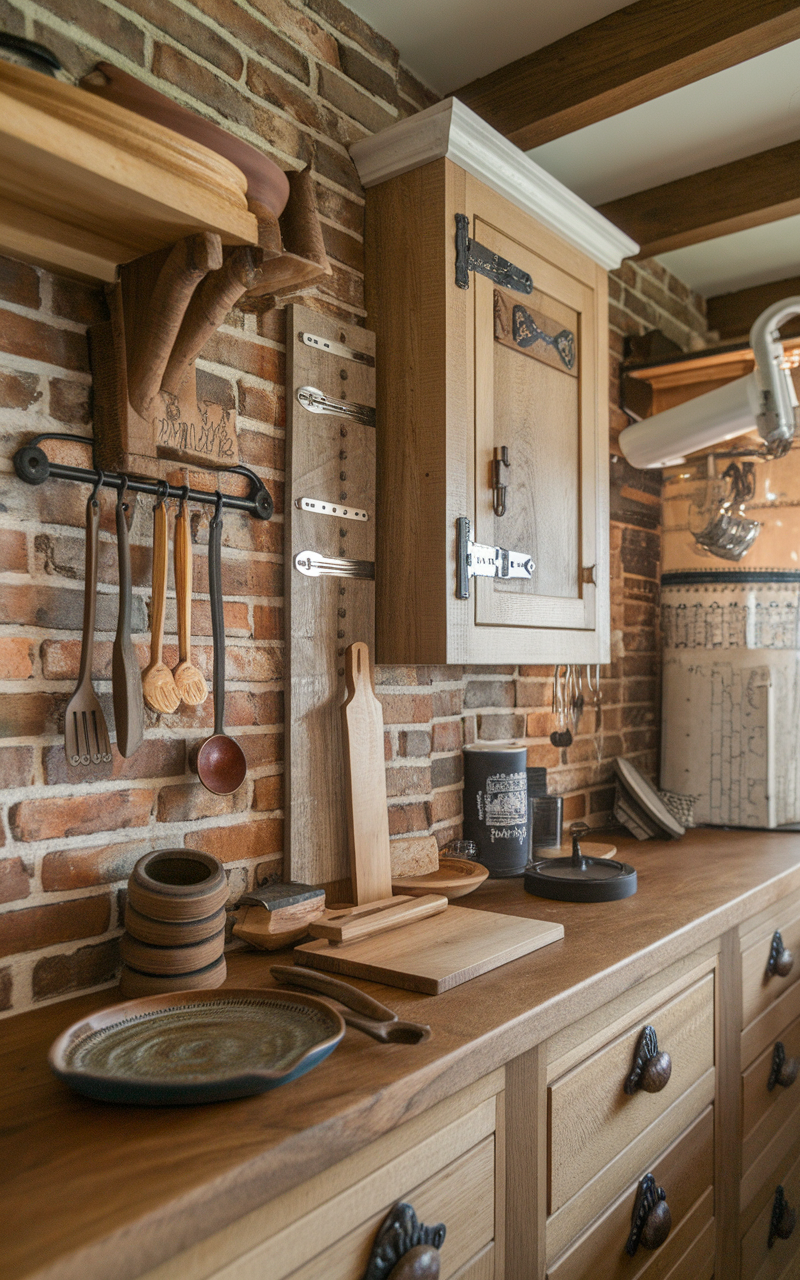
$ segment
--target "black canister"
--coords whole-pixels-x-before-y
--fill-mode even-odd
[[[493,877],[520,876],[524,871],[527,859],[527,749],[515,742],[505,743],[475,743],[464,748],[464,838],[477,844],[479,862],[485,866]]]

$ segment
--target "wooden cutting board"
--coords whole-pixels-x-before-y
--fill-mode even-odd
[[[304,944],[294,949],[295,963],[334,973],[376,981],[387,985],[435,995],[560,939],[564,937],[564,927],[559,924],[450,905],[444,913],[379,936],[334,947],[324,940]]]

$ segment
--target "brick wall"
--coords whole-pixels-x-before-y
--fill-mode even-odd
[[[134,861],[151,847],[188,846],[212,851],[226,863],[233,902],[247,885],[282,874],[282,612],[283,312],[233,312],[203,354],[203,376],[224,379],[237,405],[243,460],[263,476],[276,499],[277,517],[267,525],[233,515],[225,520],[223,568],[227,637],[227,726],[243,744],[249,763],[248,783],[232,798],[208,795],[187,769],[187,749],[211,725],[211,705],[161,720],[147,711],[145,743],[129,761],[116,757],[109,777],[69,771],[63,754],[63,712],[76,681],[82,608],[84,490],[58,481],[31,489],[15,479],[9,459],[20,443],[39,431],[91,433],[91,405],[86,326],[104,310],[102,292],[5,259],[0,262],[0,433],[2,525],[0,544],[0,1009],[7,1012],[114,982],[121,892]],[[0,0],[0,27],[44,42],[76,77],[104,57],[267,150],[286,168],[306,161],[313,168],[333,275],[305,302],[350,321],[363,322],[362,193],[346,148],[356,139],[428,104],[430,97],[398,63],[397,52],[337,0],[84,0],[79,9],[64,0]],[[549,745],[550,670],[542,668],[379,668],[376,680],[385,711],[391,832],[435,831],[441,843],[459,830],[462,743],[476,738],[526,737],[532,761],[552,769],[552,788],[566,795],[566,815],[604,822],[611,802],[609,760],[622,752],[652,771],[656,758],[657,648],[656,615],[660,537],[660,484],[615,460],[612,470],[613,661],[604,674],[602,708],[587,711],[573,747],[561,752]],[[615,369],[625,334],[659,326],[687,348],[703,343],[703,305],[654,264],[625,265],[612,281],[611,342]],[[116,621],[116,566],[111,495],[103,496],[95,686],[110,712],[110,652]],[[150,577],[150,502],[140,501],[132,531],[134,631],[144,666]],[[207,518],[195,514],[195,658],[208,674],[211,656],[206,563]],[[166,662],[176,662],[173,599],[168,607]]]

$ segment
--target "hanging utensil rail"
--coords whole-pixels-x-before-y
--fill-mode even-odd
[[[37,436],[15,453],[13,461],[17,475],[25,483],[38,485],[49,479],[63,479],[96,485],[100,469],[75,466],[52,462],[40,446],[41,442],[49,439],[70,441],[93,447],[93,438],[70,434],[46,433]],[[215,506],[217,501],[216,493],[165,484],[162,480],[139,477],[127,477],[117,473],[103,471],[101,485],[118,491],[127,486],[127,491]],[[271,520],[274,508],[273,500],[261,479],[247,467],[235,466],[214,474],[237,474],[247,476],[251,485],[250,495],[246,497],[226,494],[222,495],[222,506],[227,509],[241,511],[261,520]]]

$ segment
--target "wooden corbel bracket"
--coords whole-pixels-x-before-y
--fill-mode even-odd
[[[223,248],[219,235],[205,231],[178,241],[171,249],[158,251],[121,266],[118,281],[108,289],[110,319],[90,328],[90,348],[94,379],[96,459],[101,468],[129,473],[152,472],[153,459],[168,459],[215,469],[239,464],[234,408],[198,398],[195,361],[233,306],[245,299],[295,291],[331,270],[325,252],[309,171],[290,175],[290,197],[280,221],[266,206],[250,205],[259,223],[259,244]]]

